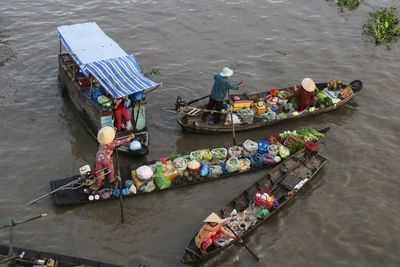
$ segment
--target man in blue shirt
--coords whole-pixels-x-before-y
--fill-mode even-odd
[[[223,106],[223,101],[229,89],[235,90],[239,90],[239,87],[244,85],[244,82],[242,81],[238,84],[234,84],[229,81],[228,77],[232,76],[233,72],[230,68],[224,67],[221,73],[214,75],[214,84],[210,95],[209,102],[206,109],[209,110],[221,111]],[[220,119],[220,114],[215,112],[214,117],[214,124],[219,123]],[[210,113],[205,111],[202,116],[202,121],[205,122],[207,118]]]

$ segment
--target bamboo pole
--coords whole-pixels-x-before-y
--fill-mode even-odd
[[[233,117],[233,104],[231,100],[230,94],[230,90],[228,88],[228,95],[229,103],[231,107],[230,108],[230,114],[232,126],[233,140],[234,145],[236,145],[237,144],[236,139],[235,129]]]
[[[13,249],[13,234],[14,224],[15,224],[13,220],[12,219],[10,226],[10,238],[8,257],[12,257],[13,255],[12,251]]]

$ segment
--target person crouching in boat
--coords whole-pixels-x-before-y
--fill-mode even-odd
[[[200,250],[203,255],[207,254],[206,249],[213,244],[217,247],[220,247],[215,241],[219,240],[224,235],[230,238],[237,238],[233,234],[225,230],[223,226],[229,222],[224,222],[217,214],[213,212],[204,220],[205,223],[195,238],[196,245]],[[242,243],[242,239],[239,239],[239,242]]]
[[[126,108],[125,103],[129,100],[128,96],[123,96],[125,97],[117,98],[113,98],[114,109],[114,113],[117,124],[117,132],[121,132],[123,124],[125,129],[127,130],[131,130],[132,128],[131,118],[129,113]]]
[[[109,179],[109,183],[112,183],[116,181],[116,178],[114,176],[114,168],[112,155],[115,147],[121,145],[130,141],[134,139],[135,135],[133,134],[127,138],[120,140],[115,140],[115,130],[109,126],[105,126],[99,130],[97,137],[99,143],[99,147],[98,151],[96,155],[96,176],[97,185],[100,186],[102,185],[102,180],[100,176],[101,174],[100,170],[105,168],[109,169],[110,173],[108,175]]]
[[[295,100],[298,107],[298,111],[301,111],[317,104],[318,99],[315,95],[315,86],[316,86],[313,80],[309,78],[304,78],[301,83],[302,86],[290,96],[287,97],[287,99],[294,98],[295,96]]]
[[[221,73],[214,75],[214,84],[209,98],[209,102],[206,109],[209,110],[221,111],[223,106],[223,101],[229,89],[235,90],[239,90],[239,87],[244,85],[244,82],[242,81],[238,84],[233,84],[227,79],[232,76],[233,72],[230,68],[224,67]],[[220,113],[216,113],[214,116],[214,122],[215,124],[219,123],[220,119]],[[204,123],[211,112],[204,112],[201,119]]]

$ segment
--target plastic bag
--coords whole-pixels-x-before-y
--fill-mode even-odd
[[[199,161],[202,160],[203,156],[203,153],[205,153],[201,150],[197,150],[199,151],[194,151],[190,153],[190,158],[191,160],[195,160]]]
[[[240,165],[240,172],[244,172],[249,170],[252,167],[250,166],[251,164],[250,160],[246,158],[241,158],[243,159],[239,159]]]
[[[146,185],[141,187],[140,190],[140,191],[148,193],[148,192],[152,192],[156,188],[154,183],[152,182],[148,182]]]
[[[263,159],[261,154],[257,153],[255,153],[250,156],[251,167],[259,167],[263,165],[264,163]]]
[[[222,167],[219,165],[213,165],[212,167],[211,165],[210,171],[210,175],[212,178],[216,178],[223,174]]]
[[[252,154],[253,153],[255,153],[258,149],[258,144],[255,142],[251,140],[246,140],[243,144],[244,149]]]
[[[203,159],[208,161],[212,160],[213,156],[210,150],[206,149],[204,150],[203,151]]]
[[[269,142],[266,140],[262,140],[258,145],[258,153],[263,154],[268,153]]]
[[[225,148],[214,148],[216,149],[212,149],[211,151],[214,159],[225,159],[227,156],[227,149]]]
[[[243,147],[239,146],[233,146],[228,149],[228,156],[231,157],[235,157],[239,158],[242,157]]]
[[[274,158],[274,156],[268,153],[262,155],[264,163],[264,164],[271,165],[275,163]]]
[[[238,159],[239,158],[233,157],[231,158],[227,161],[225,165],[225,169],[230,173],[238,171],[240,168],[240,163]]]
[[[200,175],[203,177],[208,177],[210,173],[210,169],[206,164],[202,164],[202,165],[200,169]]]

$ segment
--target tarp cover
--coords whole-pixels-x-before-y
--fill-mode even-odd
[[[61,26],[56,29],[60,39],[83,73],[87,76],[91,73],[113,97],[120,97],[148,89],[158,84],[143,76],[134,56],[130,56],[115,42],[105,34],[95,22]]]
[[[134,56],[130,55],[114,59],[93,62],[86,65],[89,71],[107,90],[110,94],[117,98],[144,90],[144,89],[153,87],[158,84],[147,78],[142,74]]]

